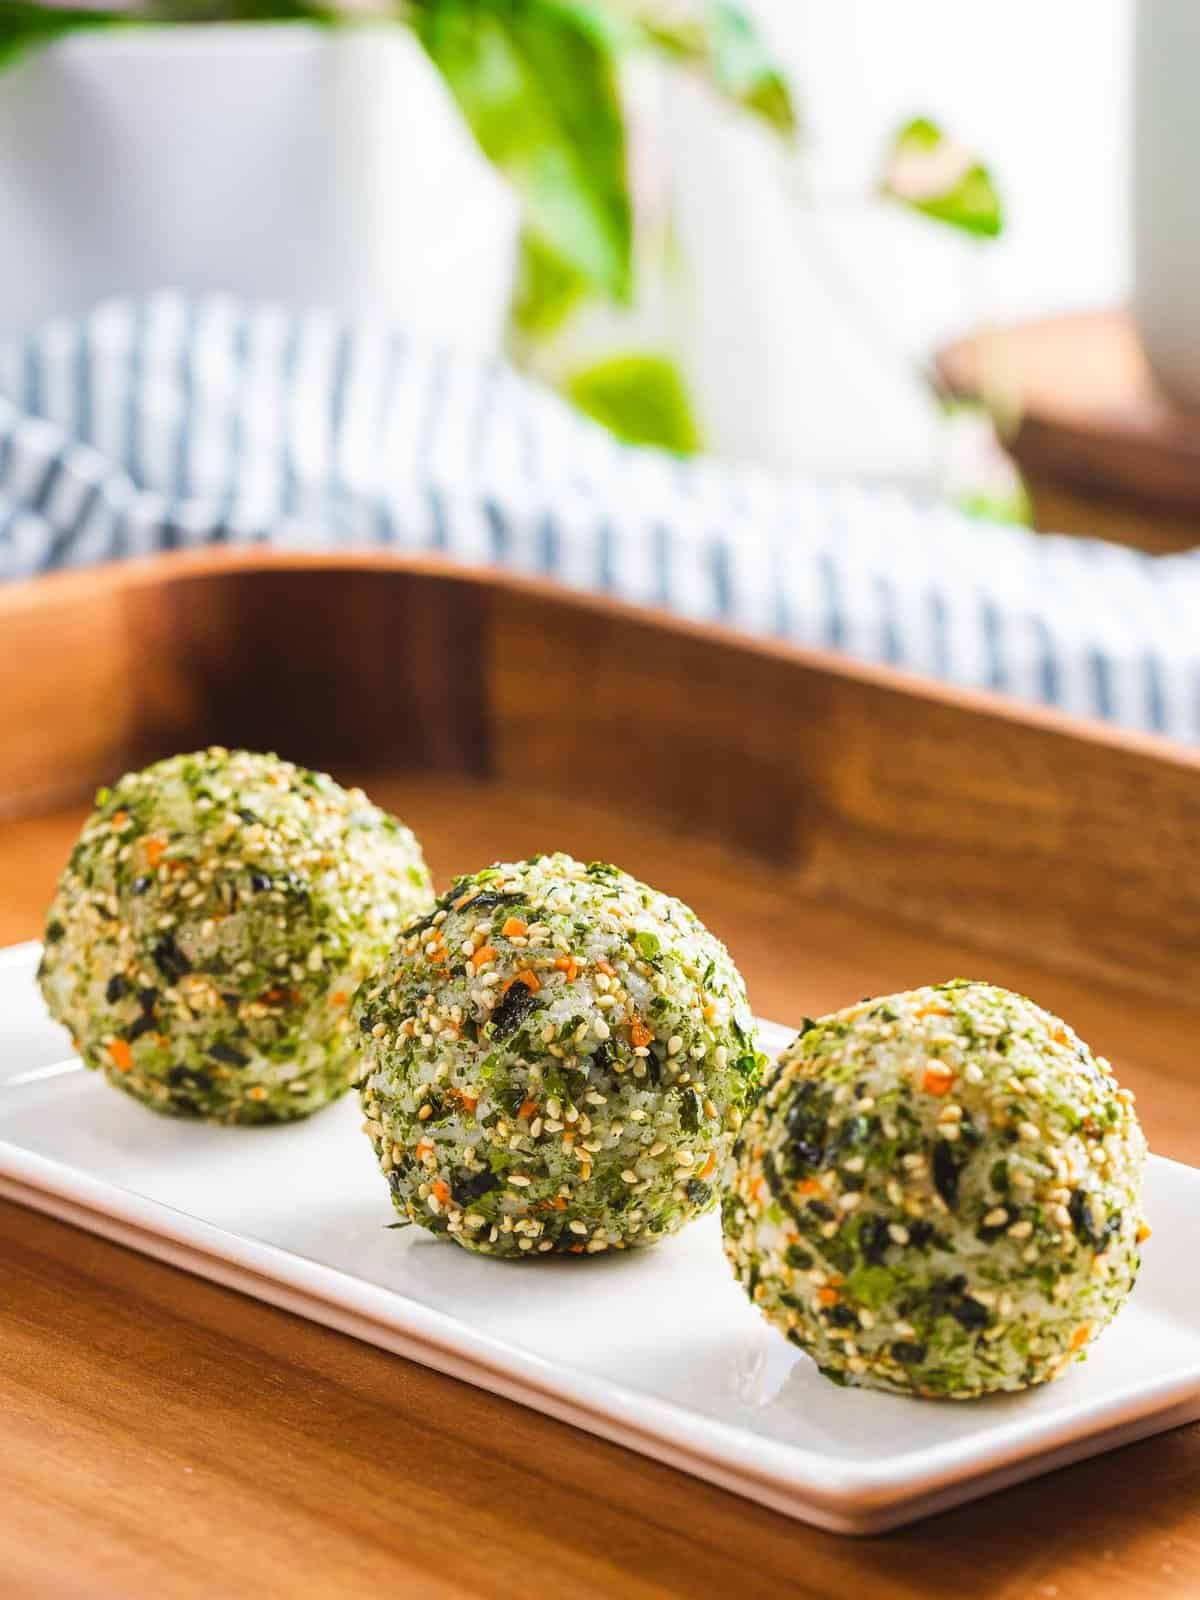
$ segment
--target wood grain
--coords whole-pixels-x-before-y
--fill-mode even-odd
[[[759,1011],[784,1020],[958,973],[1023,989],[1069,1018],[1136,1091],[1151,1141],[1160,1152],[1200,1162],[1195,969],[1200,940],[1200,761],[1187,752],[892,674],[493,576],[367,555],[326,560],[227,552],[0,589],[0,874],[0,943],[34,935],[92,787],[133,762],[212,739],[268,746],[360,779],[419,832],[439,880],[491,859],[557,847],[616,860],[687,899],[734,950]],[[1200,1434],[1188,1428],[876,1541],[853,1543],[817,1533],[502,1401],[8,1205],[0,1212],[0,1591],[18,1596],[405,1595],[815,1595],[1164,1596],[1200,1590],[1200,1543],[1191,1512],[1200,1483]]]
[[[369,555],[335,559],[232,552],[125,566],[0,590],[0,636],[17,642],[0,653],[0,813],[15,814],[106,781],[128,764],[211,740],[265,746],[317,764],[353,763],[377,771],[426,770],[511,780],[575,804],[606,804],[744,851],[778,870],[781,885],[947,934],[984,953],[1035,947],[1042,964],[1166,997],[1193,982],[1200,937],[1200,876],[1178,868],[1200,853],[1200,754],[1004,701],[653,614],[509,577]]]
[[[631,1596],[712,1594],[906,1597],[967,1592],[1010,1600],[1031,1595],[1171,1597],[1200,1587],[1200,1543],[1192,1512],[1200,1485],[1200,1428],[1182,1430],[874,1541],[847,1541],[819,1533],[480,1392],[11,1206],[0,1208],[0,1573],[23,1575],[5,1594],[158,1597],[230,1595]],[[886,925],[860,911],[784,891],[768,863],[594,806],[569,805],[524,786],[409,775],[371,787],[421,834],[439,882],[463,865],[552,845],[616,859],[685,896],[737,952],[757,1008],[784,1020],[961,970],[970,958],[956,942]],[[988,962],[986,975],[1024,989],[1069,1016],[1135,1088],[1154,1144],[1165,1153],[1200,1161],[1200,1081],[1194,1071],[1195,1012],[1093,987],[1014,955]],[[0,825],[0,942],[33,934],[83,809]]]

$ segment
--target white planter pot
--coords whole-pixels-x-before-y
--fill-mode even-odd
[[[1184,408],[1200,411],[1200,183],[1195,166],[1200,155],[1200,4],[1195,0],[1141,0],[1137,14],[1134,89],[1134,150],[1132,207],[1134,242],[1134,314],[1154,374],[1165,391]]]
[[[941,466],[941,430],[937,408],[912,363],[883,340],[854,297],[839,286],[849,280],[842,240],[818,213],[800,207],[784,166],[786,158],[766,133],[716,103],[699,85],[671,81],[667,117],[679,228],[693,288],[693,302],[680,335],[707,439],[719,453],[786,471],[882,478],[926,488],[936,483]],[[877,247],[866,211],[849,248]],[[885,328],[895,305],[880,313]]]
[[[305,26],[181,26],[70,39],[0,77],[0,326],[24,325],[50,314],[81,311],[105,296],[172,287],[233,293],[404,321],[444,334],[468,348],[490,351],[499,345],[511,287],[517,217],[513,198],[480,157],[442,84],[411,35],[396,27],[328,34]]]

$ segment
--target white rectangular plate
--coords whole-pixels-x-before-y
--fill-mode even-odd
[[[752,1310],[724,1263],[713,1215],[650,1252],[515,1265],[470,1255],[416,1229],[390,1230],[391,1204],[362,1133],[353,1096],[306,1122],[281,1128],[226,1129],[156,1117],[65,1057],[64,1035],[46,1017],[32,977],[39,950],[28,944],[0,952],[0,1194],[604,1436],[798,1518],[844,1533],[880,1531],[1016,1481],[1200,1416],[1200,1291],[1191,1265],[1200,1255],[1200,1172],[1157,1158],[1149,1161],[1147,1211],[1155,1230],[1133,1300],[1083,1363],[1045,1390],[965,1404],[925,1402],[836,1388]],[[765,1023],[765,1048],[780,1048],[789,1030]]]

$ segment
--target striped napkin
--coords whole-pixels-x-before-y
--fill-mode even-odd
[[[500,362],[483,362],[410,332],[232,300],[165,293],[144,301],[107,303],[83,320],[52,322],[30,336],[0,341],[0,575],[15,578],[169,549],[255,541],[297,549],[376,545],[544,576],[561,584],[1012,696],[1200,743],[1200,554],[1154,558],[1098,541],[1041,536],[977,521],[898,491],[769,475],[757,469],[626,446]]]

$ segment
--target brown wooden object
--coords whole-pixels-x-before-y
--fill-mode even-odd
[[[37,935],[53,881],[86,811],[86,792],[130,763],[212,740],[269,747],[359,780],[418,831],[439,881],[494,858],[556,847],[615,860],[688,900],[735,951],[758,1011],[788,1022],[869,995],[962,973],[1016,986],[1067,1016],[1135,1089],[1154,1148],[1199,1163],[1200,759],[1161,743],[507,578],[374,557],[299,559],[253,553],[171,559],[0,589],[0,943]],[[771,1595],[1167,1596],[1200,1591],[1200,1433],[1183,1429],[878,1540],[855,1543],[820,1534],[512,1405],[14,1207],[0,1205],[0,1593],[64,1595]]]
[[[937,364],[941,379],[955,395],[984,400],[1008,428],[1007,442],[1030,487],[1037,527],[1044,530],[1099,536],[1160,554],[1200,545],[1200,417],[1182,414],[1156,389],[1128,312],[1117,310],[1076,314],[982,331],[941,351]]]

